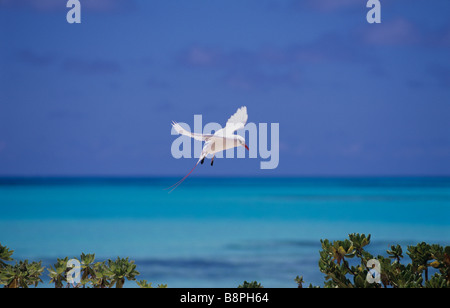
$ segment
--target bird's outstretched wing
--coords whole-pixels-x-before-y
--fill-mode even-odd
[[[228,120],[226,124],[225,128],[221,129],[222,130],[217,131],[215,135],[220,135],[224,136],[233,134],[236,130],[243,129],[248,119],[247,108],[248,107],[244,106],[235,111],[237,112],[231,116]]]
[[[202,141],[206,141],[214,135],[202,134],[192,133],[182,128],[181,125],[176,122],[173,121],[172,124],[173,127],[177,133],[193,138],[196,140]]]

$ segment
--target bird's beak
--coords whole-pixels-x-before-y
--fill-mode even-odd
[[[244,145],[247,150],[249,150],[248,146],[246,144]]]

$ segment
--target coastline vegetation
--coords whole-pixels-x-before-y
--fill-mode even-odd
[[[388,256],[374,256],[365,249],[371,241],[371,235],[355,234],[350,234],[348,239],[335,241],[321,240],[322,250],[319,251],[320,258],[318,263],[320,271],[325,275],[324,288],[446,288],[450,288],[450,246],[443,247],[437,244],[429,244],[422,242],[414,246],[408,246],[406,252],[410,262],[405,263],[403,248],[399,245],[392,245],[386,252]],[[12,257],[14,251],[0,244],[0,286],[7,288],[27,288],[31,286],[35,287],[43,283],[41,278],[45,270],[50,278],[50,283],[56,288],[123,288],[126,281],[135,281],[139,288],[152,288],[152,283],[145,280],[136,281],[136,276],[140,274],[134,261],[124,258],[110,259],[101,262],[95,261],[95,254],[83,254],[78,258],[70,258],[57,259],[56,263],[48,268],[43,267],[41,262],[24,260],[14,261]],[[74,268],[68,265],[70,260],[76,260],[79,265],[79,281],[73,284],[69,279]],[[249,282],[245,281],[237,288],[263,288],[262,284],[256,281]],[[297,276],[294,280],[299,288],[303,288],[304,280],[302,276]],[[156,288],[167,288],[167,284],[159,284]],[[308,288],[316,288],[321,287],[310,284]]]
[[[70,259],[66,257],[62,259],[58,259],[54,265],[47,268],[50,284],[53,284],[55,288],[123,288],[126,280],[131,281],[136,281],[136,277],[140,274],[136,269],[136,264],[128,258],[122,258],[118,257],[114,260],[108,259],[107,261],[95,262],[95,254],[86,254],[82,253],[79,259],[74,258],[70,260],[77,260],[79,264],[79,282],[72,283],[68,280],[74,267],[68,266]],[[29,263],[28,260],[16,262],[14,265],[8,264],[13,260],[12,255],[14,251],[0,244],[0,284],[7,288],[27,288],[32,285],[36,287],[39,283],[43,283],[41,277],[45,269],[42,265],[42,261]],[[145,280],[137,281],[137,285],[142,288],[152,288],[152,284]],[[167,288],[166,284],[159,284],[157,288]]]
[[[409,264],[404,261],[403,250],[400,245],[392,245],[386,252],[388,256],[374,256],[365,249],[370,243],[371,235],[357,234],[349,234],[349,239],[338,241],[321,240],[322,251],[320,251],[319,270],[325,274],[324,288],[330,288],[445,288],[450,288],[450,246],[443,247],[437,244],[429,244],[422,242],[414,246],[408,246],[406,253],[410,260]],[[302,287],[303,277],[296,277],[296,281],[299,287]]]

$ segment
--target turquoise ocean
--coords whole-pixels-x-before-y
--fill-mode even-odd
[[[244,281],[257,281],[266,287],[297,287],[293,279],[298,275],[303,275],[306,284],[323,285],[324,277],[318,267],[320,240],[327,238],[331,240],[345,239],[349,233],[372,234],[372,242],[368,249],[371,253],[386,255],[385,250],[394,244],[401,244],[406,252],[406,246],[423,241],[445,245],[450,245],[450,177],[384,178],[201,178],[191,177],[170,194],[165,188],[176,182],[179,178],[0,178],[0,243],[14,250],[15,259],[42,260],[45,267],[55,263],[57,258],[76,257],[83,253],[95,253],[97,261],[128,256],[137,263],[138,280],[145,279],[155,284],[166,284],[170,287],[236,287]],[[46,270],[43,276],[45,286],[50,286]],[[126,282],[125,287],[136,287],[136,282]]]

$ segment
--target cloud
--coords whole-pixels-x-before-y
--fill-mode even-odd
[[[209,47],[194,45],[181,52],[178,59],[179,63],[184,66],[194,68],[229,68],[230,66],[235,67],[243,65],[248,66],[262,63],[259,52],[248,51],[240,49],[229,51],[228,52],[219,48]]]
[[[223,57],[221,51],[215,50],[211,48],[207,48],[199,46],[193,46],[182,52],[180,59],[180,63],[187,66],[194,67],[217,67],[223,61]]]
[[[410,45],[420,43],[422,40],[422,36],[419,30],[410,22],[402,18],[398,18],[398,19],[387,21],[377,25],[373,27],[368,27],[361,35],[363,42],[370,45],[387,46]]]
[[[166,89],[170,87],[170,85],[168,82],[158,79],[159,78],[149,77],[145,82],[145,86],[155,89]]]
[[[293,86],[298,86],[300,82],[298,69],[290,66],[297,61],[291,51],[272,48],[262,48],[254,51],[239,49],[228,51],[217,48],[198,46],[192,46],[181,52],[178,61],[182,67],[192,69],[202,69],[217,70],[223,73],[219,81],[233,88],[244,90],[250,90],[258,88],[265,88],[282,85]]]
[[[227,50],[223,48],[197,45],[190,46],[179,53],[176,62],[180,68],[187,69],[210,70],[219,72],[222,76],[219,81],[233,88],[246,89],[266,88],[283,85],[297,87],[305,80],[303,73],[305,68],[321,64],[336,63],[355,64],[378,63],[370,49],[366,44],[361,44],[361,37],[355,32],[342,35],[331,33],[327,34],[312,42],[292,44],[283,48],[265,45],[255,49],[241,49]]]
[[[430,33],[427,33],[426,40],[426,41],[430,46],[437,47],[450,47],[450,23],[439,29]]]
[[[86,115],[81,112],[73,110],[63,110],[59,109],[61,110],[54,110],[50,111],[47,115],[48,119],[55,120],[60,120],[64,121],[71,120],[79,120],[84,118],[85,116]]]
[[[365,8],[366,6],[366,2],[362,0],[291,0],[290,7],[297,9],[313,9],[322,12],[331,12],[358,7]]]
[[[55,57],[49,54],[46,54],[38,53],[34,51],[28,49],[26,50],[22,50],[18,52],[17,51],[16,57],[19,61],[28,64],[39,66],[46,66],[54,63],[55,61]]]
[[[42,67],[47,66],[58,66],[66,71],[84,74],[112,74],[121,72],[122,68],[118,61],[99,59],[86,59],[79,57],[69,57],[65,59],[63,57],[54,55],[50,53],[37,52],[30,49],[24,49],[16,52],[13,58],[17,61],[29,65]],[[149,82],[148,86],[161,87],[164,85],[154,80]]]
[[[300,73],[295,71],[290,71],[283,73],[271,73],[271,74],[258,71],[245,72],[247,73],[239,72],[230,73],[224,77],[223,82],[229,86],[238,89],[242,90],[265,89],[275,86],[286,86],[297,87],[301,85]]]
[[[67,1],[61,0],[0,0],[0,7],[6,8],[19,9],[29,9],[42,12],[49,12],[63,10],[67,10],[66,3],[67,5]],[[122,10],[133,9],[137,6],[134,0],[90,0],[86,1],[80,0],[82,10],[86,10],[96,12],[106,12]]]
[[[337,151],[340,155],[345,156],[351,157],[358,156],[363,152],[363,145],[359,143],[353,143],[355,144],[350,144],[346,146],[340,146],[340,147]]]
[[[178,57],[178,63],[185,67],[192,68],[205,68],[214,69],[237,70],[249,68],[274,67],[290,67],[293,65],[307,65],[313,63],[336,62],[366,62],[371,59],[370,54],[370,48],[360,42],[365,39],[364,37],[365,33],[353,32],[342,35],[334,33],[328,33],[309,43],[298,43],[289,45],[282,48],[270,46],[265,46],[252,50],[237,49],[229,51],[220,48],[195,45],[181,51]]]
[[[370,60],[374,60],[370,54],[369,50],[360,44],[360,39],[356,33],[348,33],[344,36],[333,33],[329,33],[310,43],[306,44],[299,44],[289,47],[289,59],[303,63],[324,63],[328,62],[357,63],[366,62]]]
[[[428,70],[429,73],[433,76],[440,86],[444,87],[445,88],[450,88],[450,67],[442,66],[444,65],[431,65]]]
[[[440,38],[439,42],[444,46],[450,47],[450,26],[443,34]]]
[[[84,74],[112,74],[117,73],[122,71],[121,67],[118,62],[107,60],[102,60],[98,59],[94,60],[89,60],[78,58],[69,58],[64,61],[62,65],[63,69],[67,71],[72,72]]]
[[[450,24],[447,24],[442,27],[431,27],[427,28],[403,18],[396,18],[396,19],[385,21],[375,26],[368,26],[358,33],[359,41],[369,46],[391,47],[406,46],[420,46],[432,49],[450,48]]]
[[[176,110],[176,106],[172,103],[166,100],[162,101],[161,101],[154,104],[154,106],[153,106],[155,111],[161,113],[169,112],[173,112],[173,110]]]
[[[29,0],[0,0],[0,7],[6,8],[21,9],[31,9],[41,11],[51,11],[66,8],[66,3],[68,2],[53,0],[41,0],[37,1]]]

